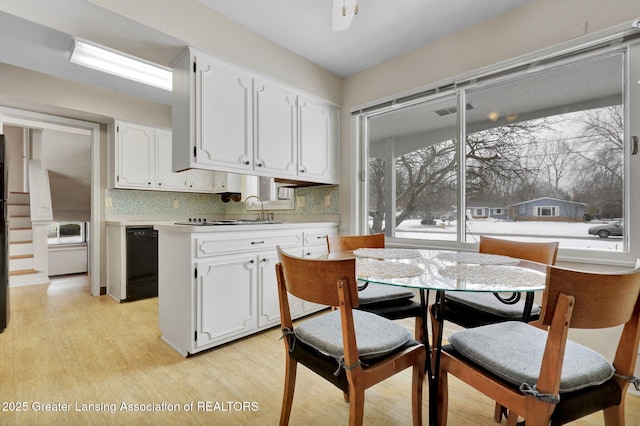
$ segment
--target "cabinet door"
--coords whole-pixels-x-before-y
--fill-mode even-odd
[[[223,171],[247,171],[253,169],[252,100],[252,79],[250,75],[237,68],[218,62],[207,56],[198,56],[196,62],[195,112],[196,162]]]
[[[254,79],[254,129],[255,133],[254,154],[255,158],[254,165],[254,170],[262,175],[277,176],[297,176],[297,127],[296,94],[289,90],[269,82]]]
[[[253,255],[221,256],[215,260],[197,263],[196,298],[196,346],[201,347],[217,342],[230,340],[254,332],[257,325],[255,308],[257,285],[257,257]]]
[[[329,183],[339,184],[338,138],[339,126],[339,109],[330,105],[314,101],[301,96],[298,98],[299,108],[299,157],[298,176],[309,181]]]
[[[214,192],[214,172],[209,170],[192,169],[187,171],[188,175],[187,190],[195,192]]]
[[[116,124],[116,130],[117,134],[116,143],[117,176],[116,181],[117,187],[125,188],[150,189],[154,186],[155,174],[155,128],[121,122]]]
[[[221,193],[229,192],[238,193],[242,193],[242,176],[234,173],[218,172],[214,172],[214,192]]]
[[[155,185],[157,189],[167,190],[184,191],[186,184],[187,172],[173,172],[172,165],[172,131],[161,129],[157,129],[155,135],[156,143],[155,147],[156,163],[156,174]]]
[[[259,276],[258,281],[259,285],[258,302],[258,326],[261,327],[280,324],[280,313],[278,292],[277,285],[277,279],[275,271],[275,265],[278,261],[278,256],[276,251],[266,253],[261,253],[258,257],[258,270]],[[302,313],[302,300],[288,294],[289,306],[292,317],[300,316]]]

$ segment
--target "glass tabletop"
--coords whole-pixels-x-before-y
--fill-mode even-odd
[[[358,281],[430,290],[488,292],[518,292],[544,290],[546,275],[546,265],[504,256],[479,253],[436,250],[398,249],[361,249],[348,253],[329,255],[328,258],[333,258],[353,256],[356,258],[356,273]]]

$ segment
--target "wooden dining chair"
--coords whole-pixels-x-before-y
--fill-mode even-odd
[[[469,328],[487,324],[520,319],[524,317],[525,300],[520,299],[516,304],[505,304],[492,293],[470,292],[450,292],[445,295],[444,304],[444,319],[464,327]],[[555,265],[559,244],[558,242],[523,242],[480,236],[479,253],[502,255],[535,262],[547,265]],[[536,320],[540,314],[540,306],[534,303],[528,315],[529,320]]]
[[[372,283],[368,283],[365,287],[358,292],[359,304],[357,309],[371,312],[392,320],[408,318],[415,318],[415,327],[414,332],[416,340],[423,341],[424,330],[421,305],[413,300],[415,293],[409,289],[400,287]],[[343,236],[327,235],[327,244],[329,253],[352,251],[362,248],[385,248],[385,234],[378,234],[351,236]]]
[[[640,338],[640,269],[620,274],[596,274],[547,266],[546,287],[543,294],[541,318],[536,322],[527,324],[520,321],[504,322],[463,330],[450,336],[448,345],[443,348],[439,372],[438,391],[439,395],[438,414],[439,424],[446,425],[448,404],[448,373],[488,396],[509,410],[507,424],[515,425],[519,416],[524,418],[527,426],[561,425],[603,409],[605,425],[625,425],[624,401],[629,384],[640,385],[640,379],[633,378]],[[600,354],[567,339],[569,329],[596,329],[620,326],[623,328],[612,365]]]
[[[349,400],[349,425],[359,425],[363,424],[365,390],[409,367],[413,367],[412,386],[412,413],[414,426],[422,424],[422,397],[426,351],[424,345],[413,339],[411,333],[401,325],[376,315],[354,309],[358,303],[357,285],[355,273],[355,259],[323,260],[300,258],[286,254],[278,247],[279,262],[276,266],[279,300],[286,359],[286,372],[280,425],[288,425],[291,413],[298,363],[304,365],[342,390]],[[337,310],[305,320],[294,327],[290,313],[288,294],[304,300],[325,305],[338,306]]]

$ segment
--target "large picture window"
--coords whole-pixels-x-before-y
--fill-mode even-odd
[[[589,233],[590,228],[623,219],[625,215],[625,131],[625,49],[615,52],[536,67],[450,90],[446,95],[425,97],[409,106],[391,108],[366,116],[367,195],[366,222],[369,233],[382,232],[391,238],[449,241],[457,243],[477,242],[479,235],[508,236],[530,240],[551,238],[560,241],[561,248],[628,251],[625,236],[600,238]]]

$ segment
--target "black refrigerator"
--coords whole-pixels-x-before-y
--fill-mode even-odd
[[[0,334],[6,329],[9,319],[9,233],[7,203],[8,197],[8,166],[7,149],[4,135],[0,135]]]

